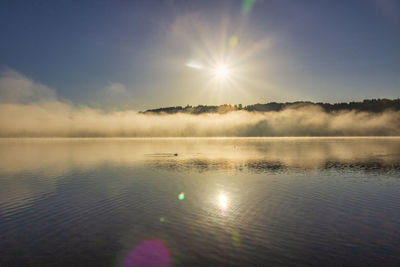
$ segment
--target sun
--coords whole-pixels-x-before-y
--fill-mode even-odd
[[[216,78],[222,81],[223,80],[227,79],[229,77],[229,73],[230,73],[229,69],[226,65],[220,64],[222,65],[217,65],[214,69],[214,74]]]

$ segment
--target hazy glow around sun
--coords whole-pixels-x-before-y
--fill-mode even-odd
[[[274,59],[273,55],[268,60],[264,60],[271,43],[272,37],[266,36],[264,32],[259,32],[248,27],[245,20],[230,20],[225,15],[216,21],[209,21],[206,15],[196,13],[179,17],[174,23],[168,39],[171,49],[172,59],[167,54],[166,68],[170,68],[169,64],[174,63],[172,67],[176,69],[177,79],[173,82],[188,98],[192,97],[191,92],[196,91],[196,97],[209,104],[250,102],[260,95],[264,95],[265,89],[274,90],[274,86],[268,72],[272,67]]]
[[[229,70],[227,66],[222,64],[217,66],[216,66],[214,70],[214,75],[215,75],[217,79],[221,80],[225,80],[229,75]]]

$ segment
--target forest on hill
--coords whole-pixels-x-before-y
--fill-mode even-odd
[[[320,106],[325,112],[350,111],[360,111],[377,113],[389,110],[400,111],[400,98],[392,100],[388,99],[367,99],[360,102],[351,102],[333,103],[335,104],[328,103],[304,101],[289,102],[283,103],[271,102],[263,104],[255,104],[244,106],[241,104],[236,105],[226,104],[215,106],[202,105],[194,106],[188,105],[184,107],[180,106],[151,109],[141,112],[145,114],[164,114],[187,113],[192,114],[215,113],[225,113],[233,111],[242,110],[252,112],[262,112],[281,111],[288,108],[297,108],[307,106]]]

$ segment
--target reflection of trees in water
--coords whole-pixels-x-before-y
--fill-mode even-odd
[[[249,171],[258,173],[259,172],[271,172],[269,173],[281,172],[289,168],[280,162],[275,162],[259,160],[254,160],[252,161],[248,161],[245,165],[246,167]]]
[[[239,161],[225,160],[193,159],[183,160],[165,159],[167,160],[150,160],[145,163],[153,168],[179,172],[192,171],[200,173],[210,171],[232,171],[258,173],[280,173],[290,171],[324,170],[344,171],[348,172],[349,171],[355,172],[359,171],[368,172],[385,173],[393,171],[396,172],[400,171],[400,163],[393,164],[384,162],[374,161],[341,162],[339,161],[327,160],[321,164],[312,166],[304,165],[287,165],[280,161],[256,160]]]
[[[378,169],[391,170],[397,170],[400,163],[400,138],[270,138],[198,139],[191,139],[95,139],[61,139],[53,140],[49,139],[33,140],[28,139],[5,141],[0,142],[0,174],[8,176],[24,172],[39,173],[41,177],[49,177],[60,176],[72,170],[82,171],[95,169],[106,164],[120,168],[126,166],[133,166],[154,167],[179,171],[192,170],[199,172],[214,170],[261,173],[272,173],[288,171],[302,170],[347,169],[371,171]]]
[[[395,172],[399,172],[400,170],[400,163],[393,164],[389,164],[384,162],[371,161],[359,162],[339,162],[327,161],[324,165],[322,169],[327,170],[347,171],[351,170],[352,171],[374,172],[379,173],[385,173],[394,171]]]
[[[233,161],[229,160],[220,160],[198,159],[190,159],[186,160],[150,160],[145,163],[152,167],[162,169],[174,171],[189,171],[193,170],[197,172],[203,172],[215,170],[235,170],[240,171],[246,168],[245,167],[244,164],[237,163]]]

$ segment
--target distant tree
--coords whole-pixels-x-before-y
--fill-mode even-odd
[[[236,110],[235,109],[232,105],[228,104],[222,104],[224,105],[220,105],[218,108],[218,112],[221,113],[226,113],[232,111]]]

